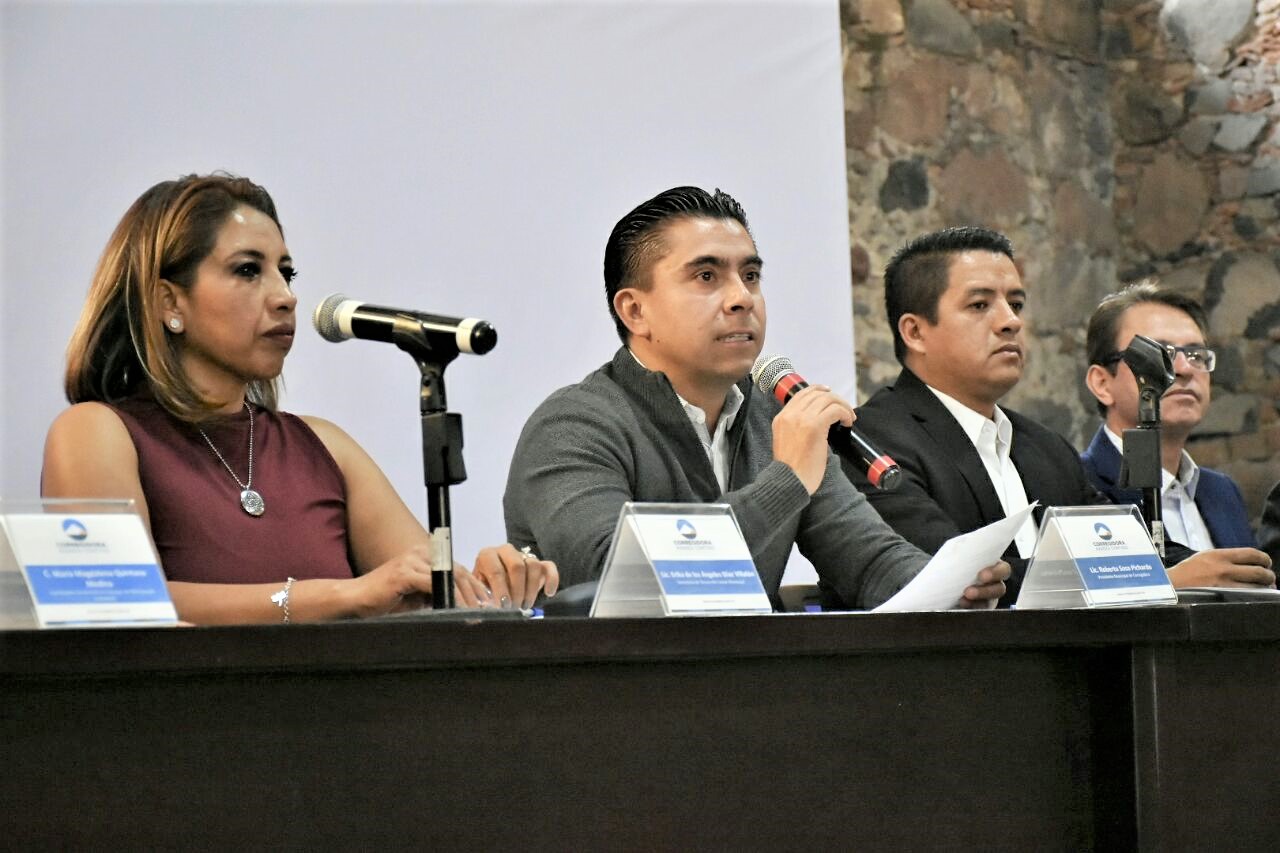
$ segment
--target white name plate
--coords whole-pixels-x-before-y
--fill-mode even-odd
[[[627,502],[622,508],[591,613],[595,617],[772,613],[772,607],[729,504],[643,504]]]
[[[30,611],[41,628],[177,624],[177,616],[150,539],[140,517],[132,509],[132,502],[106,502],[86,512],[59,512],[58,502],[46,501],[41,512],[7,511],[0,513],[0,525],[9,553],[5,566],[20,572],[30,599]],[[86,507],[86,501],[67,502],[78,509]],[[5,584],[12,596],[15,585]]]
[[[1043,518],[1036,549],[1028,568],[1016,606],[1020,609],[1034,609],[1175,604],[1177,597],[1137,509],[1131,506],[1050,507]]]

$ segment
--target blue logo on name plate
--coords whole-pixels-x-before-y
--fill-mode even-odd
[[[684,519],[678,519],[676,523],[676,528],[680,535],[687,539],[693,540],[697,536],[697,532],[694,526],[688,521]]]
[[[62,523],[62,527],[64,534],[74,541],[82,541],[86,539],[88,535],[86,527],[79,521],[71,518],[67,518]]]
[[[1094,531],[1097,536],[1104,541],[1108,541],[1113,538],[1113,534],[1109,527],[1103,523],[1099,522],[1094,525]]]

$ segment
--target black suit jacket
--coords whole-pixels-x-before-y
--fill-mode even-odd
[[[872,488],[864,473],[846,462],[845,472],[878,512],[899,534],[926,552],[933,553],[948,539],[979,528],[1005,517],[1000,501],[978,453],[958,422],[927,386],[907,368],[902,371],[894,384],[879,391],[858,409],[857,426],[881,452],[889,454],[901,467],[904,481],[891,493]],[[1109,503],[1088,480],[1075,449],[1062,436],[1011,410],[1003,409],[1013,425],[1010,458],[1021,476],[1028,500],[1041,502],[1034,513],[1037,525],[1046,507]],[[1012,543],[1003,557],[1014,569],[1002,605],[1015,602],[1028,561],[1017,556],[1016,548]]]
[[[1260,549],[1268,553],[1272,558],[1274,570],[1280,571],[1280,483],[1276,483],[1271,490],[1266,500],[1258,532],[1258,540]]]

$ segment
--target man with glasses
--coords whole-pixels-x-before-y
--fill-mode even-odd
[[[1206,344],[1207,321],[1203,309],[1194,299],[1148,280],[1134,284],[1104,298],[1089,320],[1087,335],[1088,370],[1085,381],[1104,420],[1081,459],[1094,484],[1114,502],[1141,504],[1141,492],[1119,487],[1123,432],[1138,425],[1138,385],[1121,354],[1139,333],[1162,344],[1173,358],[1175,381],[1161,399],[1162,512],[1167,538],[1201,552],[1217,548],[1224,559],[1214,564],[1221,576],[1200,578],[1202,584],[1271,586],[1274,582],[1266,555],[1258,550],[1240,491],[1227,475],[1196,465],[1185,448],[1188,437],[1207,412],[1211,397],[1211,376],[1217,356]]]

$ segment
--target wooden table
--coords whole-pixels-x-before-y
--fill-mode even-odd
[[[13,849],[68,847],[534,849],[995,849],[1024,850],[1280,848],[1271,720],[1280,695],[1280,605],[1215,604],[1123,610],[897,614],[815,614],[652,620],[406,620],[321,625],[0,633],[0,738],[6,757],[0,790],[5,845]]]

